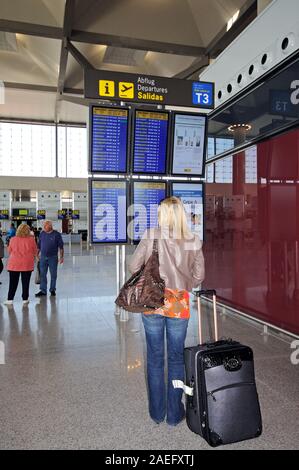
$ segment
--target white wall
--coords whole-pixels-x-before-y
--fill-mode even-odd
[[[220,105],[240,91],[295,51],[299,48],[299,0],[273,0],[262,12],[217,58],[200,76],[201,81],[215,81],[216,101],[216,107]],[[286,37],[290,43],[284,51],[282,48],[282,42]],[[249,67],[254,64],[254,72],[250,77],[249,73]],[[261,60],[266,53],[267,55],[267,60],[263,66]],[[239,85],[236,81],[241,73],[243,78]],[[227,90],[229,84],[233,85],[231,94]],[[218,98],[218,91],[222,91],[222,99]]]
[[[61,222],[58,218],[58,210],[60,210],[61,201],[61,197],[60,192],[39,191],[37,195],[37,199],[36,208],[38,210],[46,210],[46,219],[53,221],[53,227],[57,230],[61,231]],[[37,226],[42,227],[43,221],[37,221]]]
[[[76,192],[78,193],[73,193],[73,209],[75,210],[79,210],[80,212],[80,219],[78,220],[74,220],[73,223],[73,231],[76,232],[79,230],[85,230],[87,229],[88,221],[88,199],[87,192]]]
[[[11,210],[11,192],[9,191],[2,191],[1,189],[0,194],[0,209],[3,210],[1,209],[9,210],[9,214]],[[0,220],[1,224],[2,231],[6,232],[9,228],[10,224],[10,220],[6,221],[7,220]]]
[[[0,176],[0,187],[2,191],[2,189],[9,190],[14,189],[38,191],[87,191],[87,187],[88,183],[87,178],[54,178],[32,177],[20,177]]]

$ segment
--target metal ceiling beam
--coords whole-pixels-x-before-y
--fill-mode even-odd
[[[63,101],[69,102],[74,104],[86,106],[89,106],[90,103],[94,103],[96,101],[94,100],[90,100],[86,98],[82,97],[83,98],[79,97],[71,96],[63,94],[63,95],[60,96],[60,100]]]
[[[4,117],[0,116],[0,122],[10,123],[27,124],[32,124],[49,125],[53,125],[56,123],[52,120],[32,119],[24,118]],[[78,127],[85,127],[86,129],[86,123],[84,122],[80,122],[60,121],[59,125],[63,126]]]
[[[0,19],[0,31],[18,34],[30,35],[35,36],[54,39],[63,39],[63,32],[62,28],[43,25],[12,21],[10,20]]]
[[[63,38],[61,46],[60,62],[59,69],[58,83],[57,90],[57,94],[55,106],[55,121],[56,123],[59,119],[60,97],[63,93],[66,74],[68,54],[67,42],[71,34],[72,30],[72,24],[74,12],[75,4],[75,0],[66,0],[65,7],[64,15],[63,32]]]
[[[22,83],[8,82],[4,82],[4,87],[8,89],[15,89],[24,90],[37,91],[53,93],[57,93],[57,87],[52,86],[48,86],[33,84]],[[84,95],[84,91],[83,89],[71,88],[64,88],[64,94]]]
[[[205,51],[204,57],[200,58],[186,69],[172,77],[174,78],[189,79],[195,74],[200,72],[203,67],[207,67],[211,58],[215,58],[250,24],[257,16],[257,0],[248,0],[241,9],[237,20],[229,30],[225,26],[207,47]]]
[[[70,41],[67,41],[67,48],[69,52],[77,62],[78,62],[81,67],[85,68],[94,69],[94,68],[92,65]]]
[[[201,58],[196,60],[186,69],[173,76],[172,78],[185,79],[190,79],[194,74],[199,72],[202,68],[206,67],[210,64],[210,60],[208,56],[205,56]]]
[[[58,82],[57,93],[59,94],[63,93],[64,89],[64,85],[66,72],[68,53],[68,50],[66,44],[66,39],[63,39],[61,47],[60,61]]]
[[[201,47],[172,43],[149,40],[132,38],[121,36],[97,33],[77,30],[73,30],[71,34],[68,38],[73,41],[91,44],[98,44],[122,48],[126,48],[172,54],[197,57],[203,55],[205,52],[205,48]],[[0,20],[0,31],[30,35],[46,38],[57,39],[62,39],[66,37],[62,28],[53,27],[23,22],[18,22],[7,20]]]
[[[205,48],[203,47],[192,46],[181,44],[172,43],[149,40],[132,38],[121,36],[97,33],[89,32],[85,31],[73,30],[71,37],[72,41],[94,44],[104,45],[122,48],[126,48],[147,51],[188,56],[199,56],[205,54]]]
[[[210,56],[210,58],[215,58],[247,27],[257,16],[257,0],[248,0],[243,6],[240,10],[239,17],[228,31],[226,27],[224,27],[208,46],[206,50],[206,54]]]

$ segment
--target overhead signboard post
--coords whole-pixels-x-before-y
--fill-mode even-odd
[[[187,107],[193,107],[203,109],[214,109],[214,83],[210,82],[204,82],[162,77],[140,74],[131,74],[89,69],[85,69],[84,74],[84,96],[89,99],[119,101],[158,105],[167,105]]]

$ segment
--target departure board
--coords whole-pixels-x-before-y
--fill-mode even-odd
[[[91,129],[90,172],[113,173],[125,173],[127,170],[128,125],[129,109],[97,107],[93,106],[91,110]]]
[[[206,126],[207,118],[203,115],[190,114],[184,113],[176,113],[174,119],[174,129],[172,151],[172,173],[175,175],[198,176],[203,176],[204,172],[206,145]]]
[[[186,212],[188,223],[190,230],[198,235],[201,240],[203,240],[204,230],[203,231],[204,217],[204,188],[203,183],[190,183],[172,183],[172,195],[180,198],[184,206]]]
[[[158,206],[162,199],[166,198],[166,184],[163,182],[153,182],[135,181],[133,184],[133,218],[134,216],[133,225],[133,235],[132,237],[134,241],[139,241],[147,228],[158,227]]]
[[[90,230],[92,243],[127,243],[127,183],[124,181],[109,181],[91,180],[90,185],[90,202],[91,206],[90,217]]]
[[[135,114],[134,139],[133,162],[133,173],[156,174],[166,174],[167,154],[168,130],[169,124],[169,115],[167,112],[145,111],[137,110]]]

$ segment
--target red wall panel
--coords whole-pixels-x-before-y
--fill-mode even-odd
[[[206,194],[208,202],[206,209],[206,240],[204,246],[206,265],[206,274],[205,287],[216,288],[219,296],[225,303],[291,332],[299,334],[299,177],[298,173],[299,163],[299,131],[296,130],[257,145],[256,151],[257,165],[257,183],[245,184],[243,172],[234,171],[233,176],[234,184],[206,184]],[[244,158],[244,153],[232,157],[239,160]],[[236,163],[232,168],[239,168]]]

